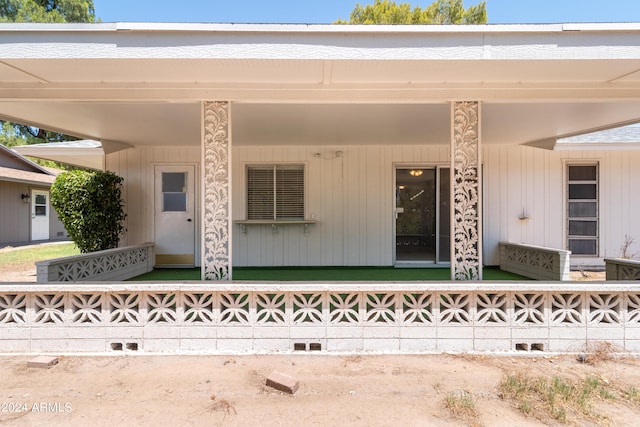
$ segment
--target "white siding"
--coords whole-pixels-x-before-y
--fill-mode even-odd
[[[567,249],[566,236],[566,163],[598,162],[600,174],[599,179],[600,258],[618,257],[626,234],[639,242],[631,248],[632,253],[640,251],[640,203],[637,193],[640,183],[640,151],[572,151],[556,152],[520,146],[485,146],[484,151],[485,226],[484,230],[485,264],[496,265],[498,261],[497,243],[501,240],[563,249]],[[571,261],[573,266],[602,264],[602,259],[581,258],[573,256]],[[530,219],[524,220],[518,219],[524,209]]]
[[[447,165],[449,161],[449,146],[420,146],[344,145],[315,147],[299,146],[242,146],[233,148],[232,186],[233,220],[246,219],[246,200],[245,165],[259,163],[302,163],[306,165],[306,218],[314,216],[318,223],[311,226],[306,236],[302,225],[279,226],[275,234],[269,225],[251,225],[243,235],[240,226],[233,225],[233,265],[242,266],[392,265],[393,260],[393,197],[394,165]],[[565,166],[567,162],[594,161],[600,164],[600,257],[618,257],[625,234],[639,241],[630,250],[640,253],[640,203],[637,193],[640,183],[640,151],[576,151],[556,152],[522,146],[488,145],[483,150],[484,172],[484,260],[486,265],[498,265],[498,241],[507,241],[566,249],[565,202]],[[153,171],[156,164],[189,163],[199,165],[200,147],[149,147],[126,150],[107,156],[107,168],[126,178],[125,193],[128,235],[121,244],[131,245],[153,240]],[[572,257],[572,265],[591,265],[602,261]],[[523,208],[529,219],[520,220]]]
[[[247,164],[280,162],[304,163],[306,167],[306,186],[307,218],[315,217],[319,222],[311,226],[306,236],[301,225],[280,226],[274,235],[270,225],[247,227],[247,234],[242,234],[238,225],[233,229],[234,266],[277,266],[342,265],[347,266],[370,265],[375,266],[392,264],[393,254],[394,164],[447,164],[449,148],[438,146],[356,146],[291,147],[287,146],[265,147],[235,147],[233,153],[233,219],[240,220],[246,218],[246,185],[245,168]]]
[[[200,159],[200,146],[186,146],[184,147],[148,147],[129,149],[110,154],[106,157],[106,169],[112,171],[125,179],[125,184],[123,188],[123,197],[125,201],[125,210],[127,214],[125,225],[127,232],[126,236],[121,240],[120,245],[125,246],[139,244],[153,241],[154,233],[153,223],[154,183],[154,171],[155,165],[177,164],[196,164],[196,182],[198,182],[198,174]]]

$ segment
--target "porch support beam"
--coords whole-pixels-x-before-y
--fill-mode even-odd
[[[456,101],[451,103],[451,181],[452,185],[451,198],[451,276],[452,280],[482,280],[482,266],[481,251],[482,247],[481,182],[480,166],[481,162],[481,154],[480,103],[476,101]]]
[[[231,212],[231,160],[230,105],[228,101],[203,102],[202,127],[202,149],[201,174],[203,178],[202,217],[203,240],[202,280],[231,280],[232,273],[231,238],[232,229]]]

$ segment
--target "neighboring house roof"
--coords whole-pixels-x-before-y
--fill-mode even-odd
[[[56,178],[56,176],[39,173],[4,167],[0,167],[0,181],[7,181],[24,183],[29,184],[38,184],[50,186]]]
[[[571,136],[569,137],[558,139],[553,149],[557,150],[588,149],[593,150],[640,149],[640,125],[629,125],[600,131]]]
[[[584,134],[577,135],[560,139],[560,143],[570,142],[591,143],[640,143],[640,125],[632,125],[610,129]]]
[[[11,160],[14,166],[0,166],[0,181],[7,181],[50,186],[55,180],[57,173],[39,165],[26,158],[12,150],[0,144],[0,156]]]

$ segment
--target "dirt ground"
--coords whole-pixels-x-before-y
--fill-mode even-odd
[[[25,282],[30,282],[35,283],[37,278],[36,270],[34,266],[33,268],[26,268],[20,271],[5,271],[0,267],[0,282],[7,282],[11,283],[14,282],[18,283]]]
[[[621,390],[640,384],[640,360],[631,358],[613,361],[604,361],[594,366],[577,361],[575,357],[536,357],[429,355],[383,355],[349,356],[306,355],[199,356],[142,356],[109,357],[61,357],[58,364],[48,369],[27,368],[28,356],[0,357],[0,424],[4,426],[122,425],[327,426],[349,425],[364,426],[446,426],[451,425],[496,426],[559,425],[559,421],[534,412],[524,415],[513,403],[502,398],[499,385],[504,376],[513,373],[579,379],[594,377],[611,387]],[[596,398],[591,409],[592,415],[569,416],[564,422],[575,425],[594,425],[633,426],[640,415],[640,403],[631,400]],[[266,377],[275,370],[298,378],[301,387],[293,396],[266,386]],[[459,415],[447,408],[453,396],[469,396],[471,408]]]

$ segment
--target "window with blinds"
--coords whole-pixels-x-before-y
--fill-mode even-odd
[[[305,215],[304,198],[304,165],[260,165],[260,166],[247,166],[247,220],[303,220]]]
[[[598,256],[598,214],[599,210],[598,201],[598,169],[597,165],[568,165],[568,207],[568,248],[574,256]]]

